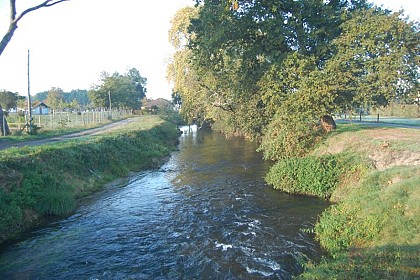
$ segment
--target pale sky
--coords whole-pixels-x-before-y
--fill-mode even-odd
[[[148,99],[161,97],[170,99],[172,89],[166,80],[166,64],[171,55],[172,49],[167,41],[167,37],[170,21],[176,11],[185,6],[194,4],[192,0],[71,0],[49,8],[44,8],[26,15],[21,21],[15,35],[0,57],[0,90],[4,89],[27,96],[27,51],[30,50],[31,95],[57,86],[65,91],[76,89],[88,89],[97,82],[102,71],[125,73],[128,68],[137,68],[142,76],[147,78]],[[402,7],[413,20],[420,20],[420,0],[375,0],[374,3],[396,11]],[[0,36],[3,36],[8,26],[9,10],[9,1],[0,0]],[[18,13],[22,12],[25,8],[40,3],[42,0],[17,0]],[[22,6],[24,2],[28,6]]]

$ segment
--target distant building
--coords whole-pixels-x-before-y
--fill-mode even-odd
[[[50,107],[45,104],[44,102],[39,102],[41,103],[37,103],[33,104],[32,113],[32,114],[37,115],[48,115],[50,112]]]
[[[144,109],[145,109],[150,112],[155,112],[159,110],[166,110],[168,109],[173,110],[174,106],[173,106],[172,102],[162,98],[157,98],[159,99],[151,100],[147,100],[144,105]]]

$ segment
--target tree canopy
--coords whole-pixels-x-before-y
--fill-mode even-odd
[[[410,102],[419,92],[419,24],[404,19],[400,13],[393,13],[374,6],[363,0],[287,0],[283,1],[243,0],[237,1],[238,6],[232,7],[230,1],[198,1],[196,7],[182,9],[173,18],[169,39],[177,50],[168,69],[168,77],[174,86],[174,90],[182,99],[182,113],[190,120],[194,119],[211,122],[214,127],[229,135],[239,135],[263,141],[261,147],[267,158],[281,158],[280,151],[288,156],[301,155],[324,133],[335,125],[331,116],[336,113],[358,107],[381,106],[396,98]]]
[[[106,72],[101,73],[99,84],[94,86],[89,90],[88,95],[94,107],[115,107],[131,109],[140,109],[142,104],[141,102],[145,98],[147,90],[146,87],[147,79],[141,76],[139,71],[137,69],[133,68],[128,70],[126,74],[122,75],[117,72],[111,75]]]
[[[0,92],[0,103],[1,107],[7,110],[14,108],[16,108],[17,104],[17,103],[21,97],[16,93],[15,93],[9,91],[3,90],[1,91]]]

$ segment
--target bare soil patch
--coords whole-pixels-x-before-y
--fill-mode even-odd
[[[370,129],[366,129],[355,132],[350,132],[342,133],[328,139],[326,143],[317,149],[314,153],[319,155],[326,154],[334,154],[344,152],[351,152],[364,154],[370,159],[373,166],[377,169],[382,170],[398,165],[420,165],[420,130],[415,129],[393,128],[374,128]]]

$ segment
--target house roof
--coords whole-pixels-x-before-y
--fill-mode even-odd
[[[172,105],[172,103],[171,102],[167,100],[162,98],[157,98],[159,99],[151,100],[147,100],[146,103],[145,107],[148,108],[152,108],[150,107],[156,106],[160,108],[171,107]]]
[[[51,108],[43,102],[35,101],[34,103],[33,101],[32,107],[34,108],[38,107]]]

